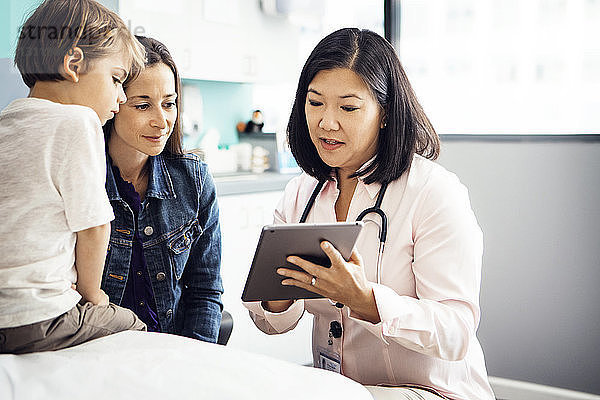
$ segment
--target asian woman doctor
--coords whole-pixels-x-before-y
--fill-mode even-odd
[[[323,295],[325,299],[245,303],[258,329],[270,334],[282,333],[294,328],[305,310],[314,315],[313,338],[314,366],[339,372],[369,387],[376,398],[492,400],[494,396],[488,382],[483,353],[475,334],[479,321],[479,296],[482,250],[482,234],[471,208],[466,189],[454,175],[432,161],[439,154],[439,139],[415,96],[394,50],[384,38],[370,31],[347,28],[328,35],[313,50],[302,70],[288,126],[288,140],[293,154],[304,173],[290,181],[275,212],[275,223],[298,223],[303,215],[307,222],[355,221],[364,210],[377,209],[363,216],[365,226],[348,263],[330,243],[323,242],[321,246],[332,262],[331,268],[324,268],[297,257],[290,257],[289,261],[301,267],[304,272],[281,268],[277,272],[286,277],[281,284],[298,286]]]

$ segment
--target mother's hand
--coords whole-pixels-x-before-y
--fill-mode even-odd
[[[320,246],[331,261],[331,267],[327,268],[313,263],[296,256],[288,256],[287,261],[302,268],[305,272],[282,268],[277,269],[277,273],[288,278],[282,281],[282,285],[293,285],[324,296],[334,301],[340,302],[350,308],[352,312],[362,319],[375,323],[380,321],[372,288],[372,284],[366,279],[362,258],[356,250],[353,251],[349,261],[345,261],[337,249],[327,241],[323,241]]]

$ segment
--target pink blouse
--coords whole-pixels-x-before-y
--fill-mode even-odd
[[[492,400],[494,396],[488,381],[482,348],[476,336],[480,316],[479,297],[483,245],[482,234],[471,208],[467,191],[456,176],[437,164],[418,155],[414,157],[410,171],[389,185],[381,206],[388,217],[388,236],[381,267],[381,284],[374,283],[374,294],[381,322],[376,324],[355,318],[348,307],[338,309],[326,299],[298,300],[287,310],[281,313],[268,312],[257,302],[245,304],[258,328],[269,334],[282,333],[294,328],[305,310],[314,315],[313,336],[313,358],[316,367],[322,353],[338,355],[341,361],[341,373],[361,383],[369,385],[385,384],[390,385],[415,384],[430,387],[451,399]],[[275,223],[297,223],[317,181],[305,173],[289,182],[275,213]],[[356,246],[364,261],[367,279],[376,283],[376,264],[378,247],[379,217],[369,213]],[[335,180],[325,184],[306,222],[336,222],[335,202],[339,194]],[[349,207],[347,221],[354,221],[362,210],[373,206],[380,187],[379,183],[365,184],[360,178]],[[329,331],[331,321],[337,321],[344,327],[341,338],[330,338]]]

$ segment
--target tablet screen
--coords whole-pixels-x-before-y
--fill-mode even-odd
[[[316,264],[326,267],[331,266],[330,261],[320,247],[320,243],[325,239],[333,244],[347,261],[363,226],[363,222],[337,222],[339,223],[315,224],[294,224],[270,225],[263,227],[246,283],[242,297],[242,301],[263,301],[274,300],[320,298],[324,296],[293,286],[281,286],[281,281],[286,278],[276,273],[277,269],[281,267],[301,270],[300,268],[286,261],[287,256],[292,255],[299,256]]]

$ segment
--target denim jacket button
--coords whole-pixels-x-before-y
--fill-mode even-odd
[[[152,227],[150,226],[146,226],[144,229],[144,234],[148,236],[152,235],[153,233],[154,232]]]
[[[157,273],[156,277],[157,281],[161,281],[165,280],[166,276],[167,275],[163,272],[158,272],[160,273]]]
[[[173,313],[172,309],[168,309],[170,310],[167,310],[166,315],[167,318],[171,318],[171,317]]]

